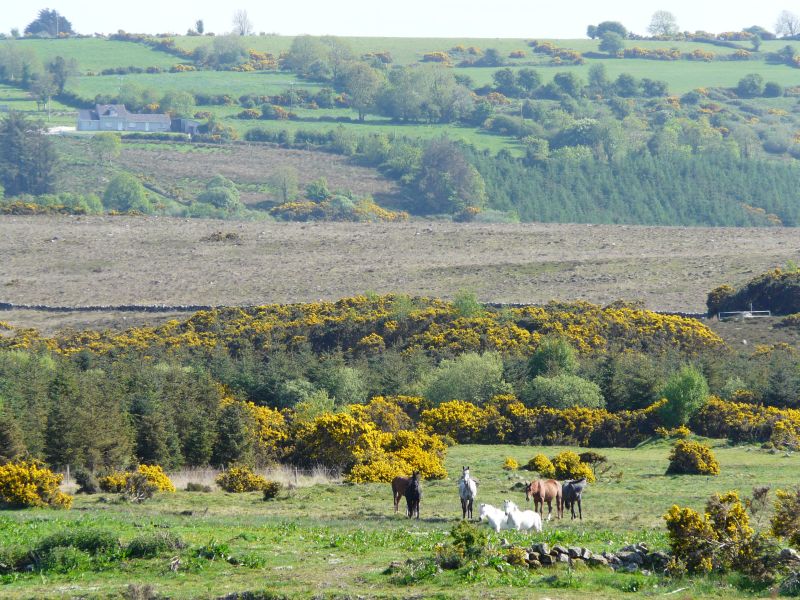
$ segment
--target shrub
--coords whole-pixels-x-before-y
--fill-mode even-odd
[[[508,385],[503,379],[503,360],[498,352],[477,353],[469,352],[450,360],[443,360],[437,368],[431,372],[424,386],[424,397],[434,405],[453,400],[469,401],[481,405],[494,396],[508,391]]]
[[[139,472],[135,472],[128,475],[123,493],[130,501],[137,502],[142,502],[153,497],[158,490],[158,486],[147,478],[145,474]]]
[[[774,506],[775,510],[774,514],[771,520],[771,532],[774,536],[787,539],[790,544],[796,548],[800,548],[800,488],[791,491],[779,490],[776,491],[776,498]]]
[[[170,479],[164,472],[161,466],[157,465],[139,465],[138,472],[146,477],[149,482],[156,486],[158,491],[165,492],[174,493],[176,490]]]
[[[220,488],[227,492],[234,493],[242,493],[263,490],[266,484],[268,483],[266,479],[253,473],[248,467],[232,467],[216,477],[215,481]]]
[[[714,456],[710,447],[698,442],[686,440],[679,440],[674,445],[669,457],[669,466],[667,470],[667,474],[693,474],[712,475],[717,476],[720,472],[720,467],[718,462]]]
[[[596,479],[590,466],[581,462],[579,455],[571,451],[564,451],[555,456],[552,460],[556,479],[580,479],[585,477],[589,483],[594,483]]]
[[[529,376],[533,378],[540,376],[552,376],[564,373],[575,373],[579,365],[576,351],[566,338],[558,336],[549,336],[542,339],[528,361]]]
[[[276,497],[282,488],[281,482],[267,480],[263,486],[263,498],[265,501],[273,499]]]
[[[551,460],[543,454],[537,454],[526,464],[526,469],[530,471],[538,472],[541,477],[550,479],[555,477],[555,468]]]
[[[79,487],[77,493],[90,494],[94,494],[98,492],[100,488],[97,478],[89,471],[80,469],[75,472],[75,480]]]
[[[113,472],[104,476],[99,479],[99,486],[101,490],[110,493],[120,493],[124,491],[127,480],[129,474],[125,472]]]
[[[39,555],[36,564],[39,570],[56,573],[68,573],[72,571],[86,569],[91,562],[91,557],[85,552],[73,547],[55,547]]]
[[[77,530],[65,530],[46,537],[37,544],[35,553],[43,553],[58,547],[72,547],[93,554],[107,553],[119,548],[120,544],[118,537],[112,531],[100,529],[79,529]]]
[[[180,537],[170,532],[158,532],[140,535],[131,540],[126,549],[126,555],[132,558],[150,558],[155,557],[163,553],[185,548],[186,544]]]
[[[674,427],[688,423],[692,416],[707,403],[709,395],[709,389],[705,378],[702,373],[692,366],[685,366],[670,377],[662,391],[662,395],[667,401],[660,410],[660,415],[666,426]]]
[[[561,409],[576,407],[599,408],[605,407],[605,401],[598,385],[578,376],[566,373],[560,373],[551,377],[537,376],[524,388],[522,395],[526,405],[547,407]]]
[[[62,480],[62,475],[54,473],[37,460],[21,460],[0,465],[0,505],[16,508],[36,507],[47,506],[57,508],[70,508],[72,501],[72,497],[59,491],[59,486]]]
[[[512,457],[506,457],[503,464],[502,468],[505,470],[515,470],[519,469],[519,465],[517,461]]]
[[[206,485],[199,483],[192,482],[188,482],[186,486],[185,491],[190,492],[205,492],[207,493],[212,491],[211,486]]]

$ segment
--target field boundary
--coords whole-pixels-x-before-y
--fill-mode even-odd
[[[74,312],[141,312],[150,313],[173,312],[193,312],[229,308],[251,308],[256,305],[166,305],[162,304],[150,305],[97,305],[75,306],[58,306],[39,304],[17,304],[5,302],[0,302],[0,311],[24,310],[61,313]],[[650,311],[658,314],[705,320],[709,315],[705,312],[690,312],[655,310]],[[506,308],[515,308],[538,307],[546,306],[545,304],[525,303],[508,303],[482,302],[484,306],[501,309]]]

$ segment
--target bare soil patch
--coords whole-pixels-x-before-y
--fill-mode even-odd
[[[800,253],[800,237],[795,229],[745,229],[609,226],[557,224],[486,225],[415,221],[397,224],[304,223],[249,223],[161,218],[52,216],[0,218],[0,302],[60,305],[184,304],[243,305],[334,299],[368,291],[452,297],[459,289],[473,290],[482,301],[540,303],[552,300],[585,300],[604,305],[618,299],[641,300],[653,310],[704,312],[707,291],[723,283],[738,284],[769,268],[782,265]],[[115,328],[122,318],[92,314],[63,315],[46,313],[35,317],[36,324],[50,323],[49,329],[97,321]],[[0,319],[21,325],[31,322],[22,310],[9,319],[7,313],[0,313]],[[236,243],[214,240],[229,233],[238,235]],[[141,315],[151,322],[163,320],[164,315]]]

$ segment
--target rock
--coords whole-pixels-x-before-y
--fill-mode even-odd
[[[624,564],[630,563],[634,564],[638,566],[643,564],[643,557],[640,553],[632,551],[619,551],[616,555],[619,560]]]
[[[538,560],[531,560],[527,561],[529,568],[533,569],[537,569],[542,567],[542,563]]]
[[[540,563],[544,566],[550,566],[554,564],[555,563],[555,559],[551,556],[548,554],[542,554],[544,555],[540,555]]]
[[[534,560],[538,561],[542,555],[538,552],[534,551],[529,551],[528,555],[529,559],[530,560]]]
[[[800,554],[795,550],[791,548],[785,548],[780,551],[779,558],[782,562],[800,562]]]
[[[621,561],[617,555],[612,553],[607,552],[603,552],[602,556],[607,560],[609,564],[614,565],[620,565]]]
[[[570,559],[568,554],[559,554],[557,560],[562,563],[570,563]]]
[[[584,560],[586,560],[590,559],[593,555],[593,554],[590,550],[586,548],[582,548],[581,551],[580,558]]]
[[[639,568],[637,564],[631,563],[627,563],[623,565],[621,569],[626,572],[632,573],[636,572]]]
[[[559,545],[555,545],[552,549],[550,553],[552,555],[568,555],[568,550],[564,547]]]
[[[594,567],[599,566],[608,566],[608,561],[605,557],[597,555],[593,555],[587,559],[587,564]]]
[[[586,567],[586,563],[580,558],[575,557],[577,558],[571,558],[570,561],[570,565],[574,568],[584,568]]]
[[[657,572],[665,572],[671,556],[664,552],[656,551],[647,555],[645,563],[648,567]]]
[[[506,549],[511,548],[512,546],[509,541],[505,538],[501,538],[500,544],[501,548]]]
[[[567,551],[568,554],[570,558],[576,558],[580,557],[581,553],[581,548],[577,547],[569,547]]]
[[[536,543],[531,547],[531,551],[539,553],[541,555],[550,555],[550,548],[548,544],[544,543]]]

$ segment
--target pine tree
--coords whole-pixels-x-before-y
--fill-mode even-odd
[[[12,415],[6,410],[0,409],[0,465],[25,455],[26,449],[22,437],[21,430]]]

